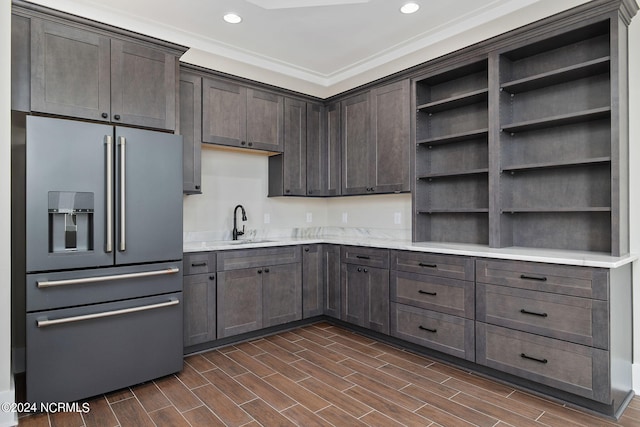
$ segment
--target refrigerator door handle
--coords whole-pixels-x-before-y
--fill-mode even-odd
[[[120,215],[119,222],[120,226],[119,247],[119,251],[124,252],[126,249],[126,138],[121,136],[118,143],[120,150],[120,201]]]
[[[44,288],[69,285],[83,284],[130,279],[171,274],[175,274],[179,272],[179,268],[175,267],[165,269],[142,272],[120,274],[118,275],[100,276],[69,279],[50,281],[37,281],[36,283],[38,288]]]
[[[110,311],[70,317],[48,320],[50,319],[45,319],[37,320],[37,327],[40,328],[55,325],[68,323],[87,320],[96,319],[120,315],[162,308],[176,305],[181,302],[177,299],[173,298],[168,301],[161,303],[153,304]]]
[[[106,229],[105,252],[110,254],[113,250],[113,137],[110,135],[106,135],[105,143],[106,147],[106,174],[105,178],[106,182]]]

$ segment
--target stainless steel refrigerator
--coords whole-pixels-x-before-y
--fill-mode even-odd
[[[29,402],[67,402],[85,398],[153,379],[182,369],[182,138],[169,133],[51,118],[27,116],[25,127],[25,195],[26,397]]]

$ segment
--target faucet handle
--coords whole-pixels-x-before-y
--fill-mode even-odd
[[[238,231],[237,234],[239,236],[244,235],[245,233],[245,227],[243,224],[242,231]]]

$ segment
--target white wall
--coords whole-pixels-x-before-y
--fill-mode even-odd
[[[268,159],[267,155],[212,148],[203,145],[202,156],[202,194],[184,196],[184,232],[200,231],[225,232],[230,233],[233,225],[233,208],[238,204],[242,204],[246,209],[248,220],[246,224],[247,229],[285,229],[309,227],[349,227],[385,230],[401,237],[410,238],[411,197],[407,194],[329,198],[267,197]],[[400,213],[400,224],[396,224],[394,214]],[[342,222],[342,213],[347,213],[347,223]],[[265,214],[270,217],[270,223],[265,224]],[[307,222],[307,213],[311,214],[312,222]]]
[[[14,398],[10,351],[11,347],[11,324],[10,320],[11,306],[11,244],[10,235],[11,231],[10,216],[10,184],[11,180],[10,107],[10,85],[11,63],[10,59],[11,39],[11,1],[1,1],[0,6],[0,57],[5,59],[0,61],[0,208],[2,212],[0,216],[0,402],[13,402]],[[0,412],[0,426],[15,425],[13,414],[6,412]]]
[[[640,169],[637,167],[640,163],[640,105],[640,16],[636,16],[629,27],[629,93],[630,145],[629,149],[630,155],[630,250],[633,253],[640,253],[640,191]],[[634,387],[636,394],[640,394],[640,262],[635,262],[633,266],[633,301],[634,323],[633,327],[634,333]]]

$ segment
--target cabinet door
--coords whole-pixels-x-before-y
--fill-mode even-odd
[[[111,100],[110,85],[110,39],[99,34],[65,25],[44,20],[33,18],[31,24],[31,111],[102,121],[109,121]]]
[[[366,301],[368,292],[366,277],[361,266],[343,263],[341,266],[341,279],[342,283],[341,292],[341,320],[364,327],[366,326]]]
[[[25,17],[12,14],[11,19],[11,110],[21,111],[26,112],[30,112],[30,54],[30,19]]]
[[[307,318],[315,316],[322,315],[324,310],[324,288],[323,284],[324,280],[323,261],[323,245],[314,244],[303,246],[302,279],[302,284],[303,318]]]
[[[175,55],[135,43],[114,39],[111,43],[111,87],[112,101],[111,110],[113,122],[160,129],[174,130],[176,123],[176,105],[177,61]]]
[[[325,294],[324,299],[324,314],[336,318],[341,318],[341,278],[340,255],[340,246],[336,245],[323,245],[322,250],[322,269],[324,277],[323,289]]]
[[[306,113],[306,102],[289,99],[285,99],[284,136],[284,170],[283,179],[284,195],[295,195],[302,196],[306,195],[306,138],[307,134]]]
[[[183,296],[184,306],[183,310],[184,318],[184,346],[186,347],[205,342],[216,340],[216,285],[214,273],[187,276],[183,277]]]
[[[305,196],[307,192],[307,153],[307,118],[306,111],[307,107],[305,102],[286,98],[284,102],[284,152],[278,155],[270,156],[268,164],[269,171],[268,196]]]
[[[262,274],[258,273],[259,267],[238,270],[218,272],[217,297],[217,339],[223,338],[255,330],[262,328]]]
[[[368,290],[366,302],[367,302],[365,319],[367,328],[383,333],[388,334],[389,330],[390,309],[389,306],[389,269],[363,267],[363,271],[367,284],[367,290]]]
[[[369,194],[372,190],[370,179],[371,174],[370,169],[372,167],[369,143],[370,137],[370,93],[368,92],[342,101],[342,119],[341,123],[342,133],[342,195]]]
[[[200,77],[186,73],[181,73],[180,77],[179,98],[180,116],[179,123],[179,132],[183,138],[183,193],[188,194],[197,194],[201,193],[201,153],[202,131],[202,118],[201,114],[202,102],[202,79]]]
[[[342,320],[376,331],[389,334],[389,270],[342,263]]]
[[[202,134],[203,142],[241,147],[246,147],[246,89],[238,85],[212,79],[204,78],[203,83],[202,121],[203,119]]]
[[[409,80],[405,80],[374,89],[371,93],[371,126],[370,175],[370,184],[373,192],[382,193],[409,191],[410,187],[409,177],[410,173],[410,148]]]
[[[278,95],[253,89],[246,89],[246,132],[247,146],[251,148],[276,152],[283,152],[283,148],[284,132],[283,128],[284,116],[284,98]]]
[[[302,283],[301,264],[299,263],[262,267],[263,317],[263,327],[278,325],[302,319]]]

